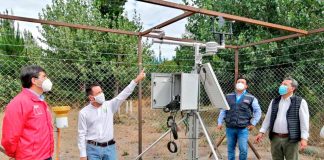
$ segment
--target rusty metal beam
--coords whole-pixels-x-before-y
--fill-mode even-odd
[[[90,26],[78,24],[74,24],[63,22],[59,22],[44,20],[32,18],[25,17],[15,16],[0,14],[0,18],[13,20],[29,22],[34,23],[45,24],[54,26],[58,26],[74,28],[79,29],[92,30],[96,31],[113,33],[120,34],[128,35],[137,36],[141,33],[137,32],[134,32],[122,30],[112,29],[101,27]],[[188,39],[176,38],[174,37],[164,36],[163,39],[178,41],[187,42],[199,42],[194,40]],[[161,38],[160,36],[148,34],[144,36],[146,37],[155,38]],[[238,46],[233,46],[229,45],[228,48],[234,48]]]
[[[158,25],[144,31],[140,33],[143,36],[147,35],[149,33],[153,30],[155,29],[159,29],[171,24],[183,19],[190,16],[194,14],[194,12],[184,12],[184,13],[178,16],[168,20]]]
[[[142,152],[142,124],[143,122],[142,117],[143,119],[142,114],[142,82],[139,82],[138,97],[138,134],[138,142],[139,140],[138,147],[138,154],[141,154]],[[138,36],[138,73],[141,73],[143,65],[142,62],[143,61],[142,56],[143,49],[142,40],[142,36]]]
[[[240,46],[238,46],[239,49],[249,47],[267,43],[281,41],[288,39],[295,38],[303,36],[306,36],[317,33],[324,32],[324,28],[321,28],[317,29],[308,31],[308,34],[302,34],[296,33],[298,34],[293,34],[285,36],[275,38],[264,40],[257,42],[244,45]]]
[[[106,32],[119,34],[135,36],[139,36],[140,34],[140,32],[135,32],[122,30],[112,29],[102,27],[90,26],[78,24],[74,24],[63,22],[59,22],[44,20],[32,18],[25,17],[15,16],[0,14],[0,18],[13,20],[29,22],[34,23],[45,24],[55,26],[69,27],[72,28],[90,30],[102,32]],[[143,37],[157,38],[161,38],[169,40],[184,42],[195,42],[204,43],[190,39],[177,38],[173,37],[165,36],[161,37],[157,35],[148,34]],[[226,45],[226,48],[238,48],[238,46]]]
[[[137,36],[141,33],[138,32],[133,32],[121,30],[111,29],[100,27],[89,26],[77,24],[73,24],[64,22],[59,22],[44,20],[31,18],[25,17],[15,16],[0,14],[0,18],[13,20],[29,22],[34,23],[45,24],[55,26],[69,27],[78,29],[95,30],[93,31],[107,32],[119,34],[123,34]],[[164,39],[179,41],[194,42],[194,40],[177,38],[165,36]],[[161,38],[161,37],[160,37],[156,35],[146,35],[145,37],[157,38]]]
[[[235,79],[234,77],[235,81],[234,79],[234,85],[235,85],[237,80],[239,76],[239,50],[237,47],[235,50],[234,60],[235,58]]]
[[[237,49],[238,47],[239,46],[229,45],[225,45],[225,48]]]
[[[137,32],[126,31],[122,30],[114,29],[110,29],[102,27],[90,26],[86,25],[74,24],[63,22],[58,22],[45,20],[30,18],[25,17],[15,16],[0,14],[0,18],[14,20],[29,22],[44,24],[56,26],[71,27],[69,28],[84,29],[91,30],[103,32],[117,33],[118,34],[132,35],[136,36],[140,34]]]
[[[281,25],[276,24],[262,21],[248,18],[234,15],[224,13],[220,12],[213,11],[205,9],[201,9],[194,7],[184,5],[171,2],[169,2],[162,0],[137,0],[139,1],[154,4],[158,5],[172,8],[176,9],[180,9],[185,11],[196,12],[194,13],[199,13],[211,16],[220,16],[225,18],[226,19],[244,22],[247,23],[259,25],[266,27],[273,28],[286,31],[304,34],[307,34],[307,31],[299,29]]]

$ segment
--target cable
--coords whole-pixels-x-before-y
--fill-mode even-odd
[[[299,55],[303,53],[308,53],[313,52],[320,51],[324,50],[324,49],[318,49],[316,50],[308,51],[296,53],[283,55],[281,56],[271,57],[267,57],[259,59],[257,59],[250,61],[243,61],[238,63],[243,64],[245,64],[250,62],[251,63],[262,60],[264,61],[265,60],[274,59],[279,57],[283,57],[291,55]]]
[[[11,57],[18,57],[22,58],[39,59],[50,60],[67,61],[85,62],[102,62],[106,63],[109,62],[111,64],[119,64],[134,65],[138,65],[138,63],[122,62],[105,61],[99,60],[90,60],[88,59],[84,60],[68,58],[55,58],[41,57],[25,56],[11,55],[1,54],[1,50],[0,52],[0,56]],[[148,63],[144,63],[143,66],[155,66],[160,67],[158,66],[171,67],[179,67],[179,65],[168,65],[160,64]],[[192,68],[192,66],[182,66],[180,67],[188,68]]]
[[[266,53],[272,51],[282,49],[280,50],[293,47],[304,45],[313,44],[324,42],[324,40],[319,40],[317,41],[308,43],[304,43],[300,44],[292,45],[285,47],[278,48],[266,50],[262,51],[263,50],[259,51],[256,51],[244,53],[239,53],[239,55],[245,55],[258,53],[263,52],[261,53]]]
[[[288,63],[284,63],[271,65],[259,66],[255,67],[251,67],[248,69],[244,69],[242,70],[246,70],[258,68],[258,69],[261,68],[271,67],[275,66],[279,66],[287,64],[301,63],[304,62],[311,62],[319,60],[324,60],[324,56],[323,58],[314,59],[301,61],[297,61]]]
[[[133,47],[137,49],[137,46],[136,47],[128,44],[124,44],[113,42],[101,42],[85,41],[72,40],[65,38],[59,38],[51,36],[47,36],[46,39],[41,39],[45,37],[38,37],[37,36],[38,40],[42,41],[46,41],[48,39],[57,40],[64,41],[75,42],[85,44],[110,44],[114,45],[127,46]],[[16,34],[1,33],[0,31],[0,35],[7,35],[16,36]],[[33,36],[29,36],[29,37],[34,39],[34,37]],[[26,36],[22,34],[21,36],[23,37]],[[137,45],[137,43],[138,42],[133,43]]]
[[[168,150],[172,153],[176,153],[178,149],[177,150],[177,146],[175,142],[173,141],[169,141],[167,145]]]
[[[324,40],[320,39],[320,40],[304,43],[292,45],[285,47],[278,48],[266,50],[256,51],[245,53],[239,53],[239,55],[246,55],[259,53],[263,52],[261,53],[266,53],[272,51],[283,49],[294,47],[299,46],[311,44],[314,45],[312,44],[320,43],[324,42]],[[235,54],[231,53],[217,53],[214,55],[224,55],[228,56],[229,55],[233,56]],[[191,55],[183,55],[184,57],[187,56],[193,56]]]
[[[83,60],[70,58],[57,58],[41,57],[29,56],[25,56],[11,55],[1,54],[1,50],[0,52],[0,56],[13,57],[27,58],[34,59],[40,59],[53,60],[66,61],[70,61],[85,62],[85,61],[88,62],[106,62],[104,63],[109,62],[107,61],[99,60],[91,60],[87,59]],[[115,62],[109,61],[111,64],[112,63],[121,63],[123,62]],[[132,63],[126,62],[123,63],[125,64],[132,64]],[[134,63],[134,64],[138,64],[136,63]]]
[[[194,61],[196,59],[182,59],[174,58],[173,60],[188,61]]]
[[[110,53],[100,52],[96,52],[80,51],[79,49],[79,51],[67,49],[57,48],[53,49],[56,50],[70,52],[74,52],[89,53],[99,54],[110,55],[122,56],[123,55],[137,55],[137,51],[136,54],[131,54],[115,53]],[[29,45],[22,45],[6,44],[0,43],[0,46],[19,46],[27,48],[40,48],[38,47],[37,46]],[[45,51],[49,51],[47,48],[47,50],[42,48],[39,49],[41,49]]]

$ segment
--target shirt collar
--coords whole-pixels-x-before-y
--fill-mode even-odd
[[[282,97],[284,96],[281,96],[281,99],[287,101],[285,100],[290,100],[291,97],[295,95],[293,94],[291,95],[285,99],[285,98]]]
[[[95,106],[91,104],[91,103],[90,101],[89,105],[92,109],[96,109],[96,110],[100,108],[102,108],[102,104],[100,107],[95,107]]]
[[[28,88],[27,90],[34,94],[35,95],[41,100],[43,101],[45,98],[45,96],[43,95],[41,95],[32,90],[33,89]]]
[[[245,94],[246,94],[247,90],[244,90],[241,95],[238,95],[236,91],[235,92],[236,97],[237,96],[241,96]]]

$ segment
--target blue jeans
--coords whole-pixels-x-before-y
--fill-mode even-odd
[[[247,128],[226,128],[227,145],[228,153],[228,160],[235,160],[235,151],[237,142],[238,142],[239,150],[239,160],[245,160],[247,159],[248,149],[248,140],[249,132]]]
[[[89,160],[117,160],[116,146],[115,144],[111,145],[109,145],[105,147],[96,146],[91,144],[87,144],[86,146],[87,158]]]

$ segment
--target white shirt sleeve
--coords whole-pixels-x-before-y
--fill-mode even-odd
[[[262,126],[260,130],[260,132],[265,133],[267,132],[270,126],[270,121],[272,109],[272,107],[273,99],[269,105],[266,115],[266,116],[262,124]]]
[[[119,94],[114,98],[111,100],[110,101],[113,114],[114,112],[115,114],[118,110],[118,109],[123,102],[131,95],[137,84],[133,79],[130,84]]]
[[[78,121],[78,146],[80,153],[80,157],[87,157],[86,148],[86,136],[87,132],[86,119],[83,114],[82,115],[80,111]]]
[[[302,98],[301,105],[299,111],[300,126],[301,132],[301,138],[307,140],[309,136],[309,112],[307,102],[303,99]]]

